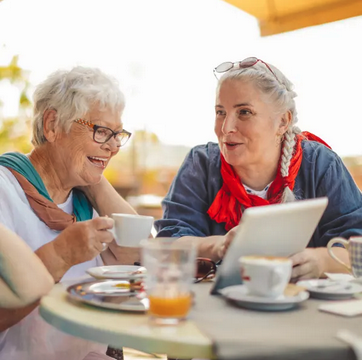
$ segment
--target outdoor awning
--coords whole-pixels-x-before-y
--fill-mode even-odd
[[[318,25],[343,19],[362,15],[362,0],[223,0],[258,18],[261,36],[265,36],[277,34],[310,26]]]

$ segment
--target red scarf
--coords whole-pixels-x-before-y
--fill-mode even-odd
[[[287,177],[282,177],[280,170],[280,162],[279,164],[276,177],[269,188],[267,194],[267,200],[263,199],[258,196],[247,193],[238,176],[231,165],[226,162],[221,153],[221,173],[223,180],[223,185],[217,194],[212,204],[207,212],[211,219],[219,223],[225,223],[225,229],[228,231],[239,224],[242,214],[242,207],[246,209],[250,207],[267,205],[280,203],[284,188],[288,186],[292,191],[295,184],[295,180],[301,165],[303,154],[301,143],[303,139],[312,140],[321,143],[330,148],[322,139],[308,132],[304,132],[296,136],[297,140],[295,146],[294,153],[291,160],[289,168],[289,173]]]

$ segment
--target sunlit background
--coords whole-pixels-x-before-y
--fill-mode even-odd
[[[28,128],[32,108],[26,99],[31,99],[33,88],[52,71],[77,65],[95,66],[115,76],[126,96],[127,104],[123,119],[125,128],[134,133],[133,139],[114,160],[106,175],[118,190],[145,213],[150,212],[160,216],[159,201],[165,194],[176,171],[191,146],[216,140],[213,130],[214,112],[213,108],[216,82],[211,69],[223,61],[237,61],[249,56],[256,56],[277,66],[295,85],[300,128],[322,137],[345,160],[359,184],[362,147],[361,135],[362,125],[361,113],[362,101],[362,53],[360,49],[362,29],[362,16],[276,35],[261,38],[257,19],[222,0],[185,0],[181,1],[159,0],[5,0],[0,3],[0,67],[8,67],[12,60],[14,67],[19,66],[23,78],[13,83],[0,75],[0,152],[17,149],[30,151]]]

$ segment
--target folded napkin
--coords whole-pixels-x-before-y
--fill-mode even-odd
[[[350,274],[342,273],[331,273],[325,272],[324,274],[330,279],[334,281],[347,281],[356,280],[356,278]]]
[[[351,331],[343,329],[343,330],[338,331],[337,335],[338,336],[336,337],[345,342],[351,346],[355,354],[356,358],[356,360],[362,360],[362,337],[360,337],[351,332]]]

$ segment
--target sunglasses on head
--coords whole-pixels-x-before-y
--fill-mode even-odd
[[[248,68],[253,66],[259,62],[263,63],[276,79],[279,83],[279,80],[273,71],[267,63],[262,60],[255,57],[249,57],[241,61],[235,62],[225,62],[217,66],[213,71],[216,78],[219,79],[217,75],[220,74],[224,73],[232,69],[243,69]]]
[[[210,279],[214,277],[216,273],[217,269],[217,267],[216,263],[212,260],[207,258],[203,258],[199,257],[200,258],[196,258],[196,273],[194,283],[198,283],[206,279]]]

